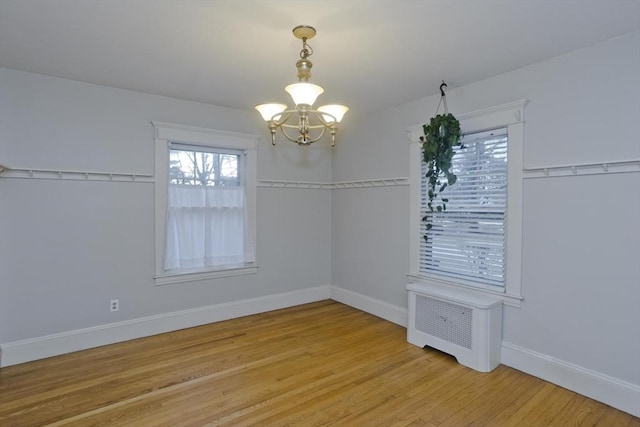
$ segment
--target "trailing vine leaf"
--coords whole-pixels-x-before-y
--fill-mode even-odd
[[[430,118],[429,124],[423,125],[424,136],[419,137],[423,144],[423,158],[428,167],[426,175],[428,179],[428,203],[429,213],[423,217],[427,230],[431,230],[433,226],[430,221],[431,214],[435,211],[440,212],[446,210],[446,203],[450,200],[442,198],[438,199],[439,194],[443,192],[447,187],[455,184],[457,177],[451,170],[454,153],[453,146],[460,146],[460,123],[450,112]],[[440,178],[445,177],[447,182],[441,183]]]

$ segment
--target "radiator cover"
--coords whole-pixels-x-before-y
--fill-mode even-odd
[[[454,356],[461,364],[482,372],[488,372],[496,368],[500,363],[500,353],[502,330],[502,300],[496,297],[481,295],[462,289],[450,289],[434,284],[412,283],[407,286],[409,294],[409,314],[407,336],[409,342],[420,347],[429,346]]]

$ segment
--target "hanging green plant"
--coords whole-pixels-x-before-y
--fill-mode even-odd
[[[427,207],[429,211],[422,219],[426,224],[426,229],[431,231],[430,213],[445,211],[448,199],[440,196],[448,186],[455,184],[457,177],[451,170],[453,157],[455,153],[452,147],[460,145],[460,123],[451,113],[445,113],[431,118],[429,124],[423,125],[424,136],[419,137],[423,144],[423,151],[424,161],[427,165],[428,169],[426,176],[428,180],[428,200]]]

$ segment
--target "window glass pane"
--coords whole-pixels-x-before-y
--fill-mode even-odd
[[[164,268],[165,272],[192,271],[202,271],[241,266],[254,261],[253,248],[248,231],[246,195],[243,176],[243,152],[239,150],[222,149],[178,144],[172,144],[169,153],[169,181],[167,203],[167,224]]]
[[[239,174],[240,154],[221,153],[180,149],[171,149],[169,163],[169,180],[170,184],[190,185],[211,187],[220,186],[237,186],[241,185],[240,173]]]
[[[474,135],[466,135],[462,140],[462,146],[454,148],[455,154],[452,161],[453,172],[457,175],[457,182],[445,190],[441,197],[448,199],[446,211],[430,213],[427,207],[428,197],[428,181],[425,177],[427,170],[426,163],[422,163],[421,200],[421,210],[423,215],[427,215],[433,228],[427,232],[425,223],[421,223],[421,233],[429,237],[420,244],[420,272],[429,275],[442,276],[469,284],[491,287],[504,287],[505,273],[505,254],[507,191],[507,141],[506,128]]]
[[[237,180],[238,176],[238,155],[220,154],[220,174],[221,178],[231,180]]]

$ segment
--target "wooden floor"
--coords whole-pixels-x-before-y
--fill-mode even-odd
[[[199,426],[210,425],[311,426],[320,425],[341,426],[571,426],[575,425],[640,426],[640,420],[610,407],[504,366],[488,374],[479,373],[462,366],[450,357],[434,350],[424,350],[406,343],[404,328],[333,301],[325,301],[150,337],[0,369],[0,426],[68,425],[75,426]]]

